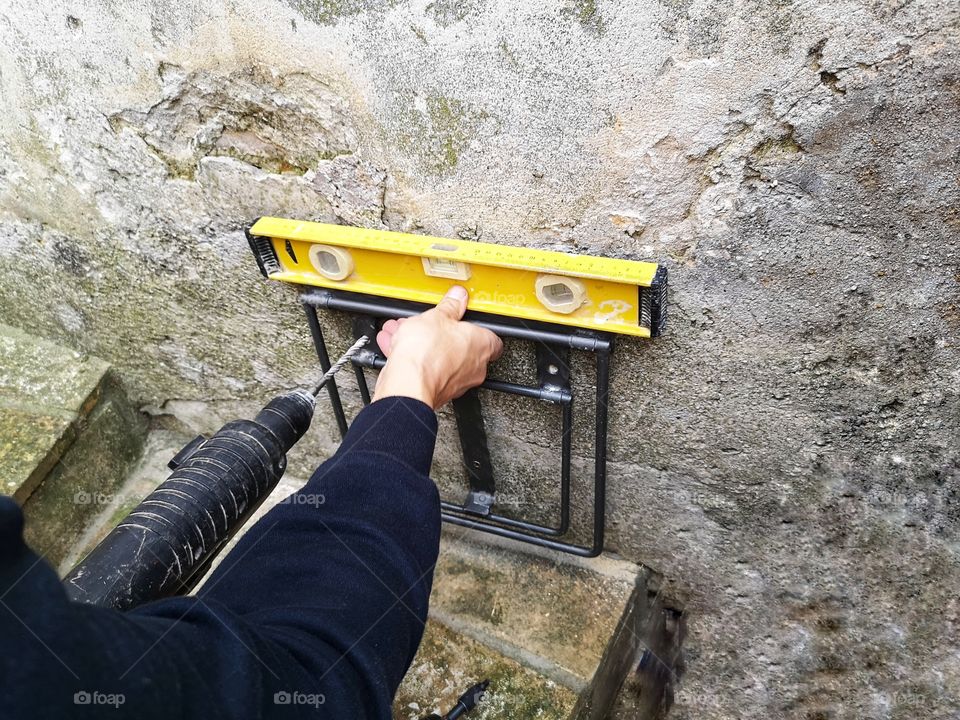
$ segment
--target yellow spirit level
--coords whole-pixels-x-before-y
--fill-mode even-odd
[[[246,233],[262,274],[269,278],[302,285],[336,289],[435,305],[453,283],[465,286],[470,294],[468,309],[498,315],[642,337],[655,337],[662,331],[666,318],[667,269],[654,263],[567,254],[557,252],[277,218],[259,218]]]

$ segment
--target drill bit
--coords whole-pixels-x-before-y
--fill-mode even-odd
[[[319,392],[329,380],[363,348],[369,341],[369,337],[365,335],[357,340],[326,372],[322,377],[320,381],[309,393],[315,398]]]

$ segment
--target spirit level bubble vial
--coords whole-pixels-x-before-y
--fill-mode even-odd
[[[435,304],[452,284],[463,284],[470,292],[469,309],[485,313],[648,338],[659,336],[666,322],[667,269],[655,263],[576,255],[533,249],[285,219],[261,217],[247,230],[247,237],[262,273],[268,278],[302,285],[336,289],[388,298]]]

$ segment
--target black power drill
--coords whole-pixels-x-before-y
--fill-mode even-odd
[[[308,429],[314,412],[315,398],[307,391],[296,391],[274,398],[251,420],[238,420],[228,423],[209,439],[199,435],[169,462],[174,473],[138,505],[63,579],[66,590],[72,600],[118,609],[128,609],[158,598],[187,593],[199,580],[218,553],[275,487],[286,468],[286,454]]]
[[[225,425],[209,439],[199,435],[169,461],[173,474],[127,515],[63,581],[71,600],[124,610],[159,598],[187,593],[202,578],[214,558],[276,486],[286,467],[286,454],[311,426],[317,392],[370,341],[365,335],[328,369],[313,390],[299,390],[275,397],[251,420],[236,420]]]

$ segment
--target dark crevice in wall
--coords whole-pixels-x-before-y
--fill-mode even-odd
[[[660,588],[661,577],[652,572],[648,576],[645,597],[638,600],[638,604],[645,606],[636,615],[636,624],[634,631],[641,648],[641,652],[632,672],[624,682],[610,720],[660,720],[666,717],[674,702],[675,692],[685,671],[683,644],[686,634],[686,613],[676,602],[666,597]]]

